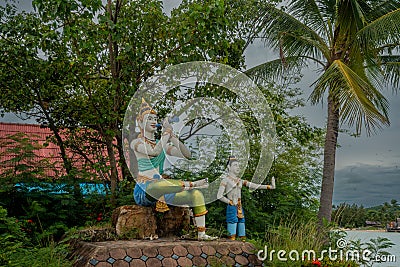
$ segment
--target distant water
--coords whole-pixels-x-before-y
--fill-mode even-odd
[[[361,231],[346,231],[347,235],[346,239],[348,240],[352,240],[356,241],[356,240],[360,239],[362,243],[368,242],[372,238],[376,239],[378,237],[383,237],[388,238],[391,242],[395,244],[391,248],[385,249],[387,251],[396,257],[396,262],[376,263],[373,264],[373,267],[396,267],[400,266],[400,233],[392,232],[381,232]]]

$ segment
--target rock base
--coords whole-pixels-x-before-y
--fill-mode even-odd
[[[76,267],[90,267],[94,266],[99,267],[154,267],[163,266],[167,267],[174,266],[262,266],[262,262],[257,259],[255,247],[251,244],[246,242],[225,240],[225,239],[214,241],[196,241],[173,239],[160,239],[151,241],[145,240],[98,242],[89,243],[87,242],[80,242],[77,246],[72,256],[76,259],[74,265]]]
[[[171,206],[169,211],[163,213],[155,212],[152,207],[146,207],[135,205],[128,205],[119,207],[113,211],[112,219],[112,223],[115,228],[117,235],[123,238],[132,239],[136,238],[143,239],[151,239],[156,236],[161,237],[165,237],[180,236],[182,231],[183,230],[188,231],[190,222],[189,209],[180,207]]]

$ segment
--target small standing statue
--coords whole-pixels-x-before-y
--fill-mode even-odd
[[[205,234],[205,216],[207,212],[205,205],[204,197],[201,191],[195,189],[198,188],[208,188],[208,179],[203,179],[195,182],[167,179],[162,178],[165,154],[182,158],[191,158],[191,153],[187,148],[172,132],[172,128],[167,119],[164,120],[162,134],[159,140],[155,140],[155,133],[157,129],[157,116],[155,112],[143,98],[138,117],[138,124],[141,131],[140,135],[130,143],[130,147],[135,153],[138,163],[138,171],[137,182],[134,189],[134,199],[137,204],[143,206],[156,206],[156,211],[163,212],[169,210],[168,205],[181,206],[188,205],[192,207],[197,227],[199,240],[212,240],[216,238]]]
[[[242,186],[246,186],[252,189],[275,189],[275,179],[273,176],[271,180],[271,185],[262,185],[250,182],[249,181],[240,179],[238,176],[240,172],[240,168],[239,163],[235,157],[231,156],[229,159],[227,167],[228,169],[228,175],[223,178],[218,191],[217,198],[227,204],[226,216],[227,226],[227,230],[229,234],[228,239],[235,240],[237,235],[241,240],[245,241],[246,234],[245,233],[245,222],[244,213],[241,201],[241,192]],[[223,195],[226,194],[226,197]]]

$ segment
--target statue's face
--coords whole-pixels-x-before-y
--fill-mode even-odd
[[[142,129],[143,129],[147,132],[155,132],[157,128],[156,129],[157,119],[157,115],[153,114],[146,114],[147,115],[144,115],[142,123],[141,121],[142,126],[141,124]]]
[[[236,176],[239,175],[240,171],[240,166],[238,161],[235,161],[231,163],[229,167],[229,172],[234,175]]]

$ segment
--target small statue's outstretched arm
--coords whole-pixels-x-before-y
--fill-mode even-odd
[[[271,179],[271,185],[264,185],[250,182],[246,180],[243,181],[243,185],[248,187],[253,190],[256,189],[275,189],[276,187],[275,183],[275,179],[273,176]]]

